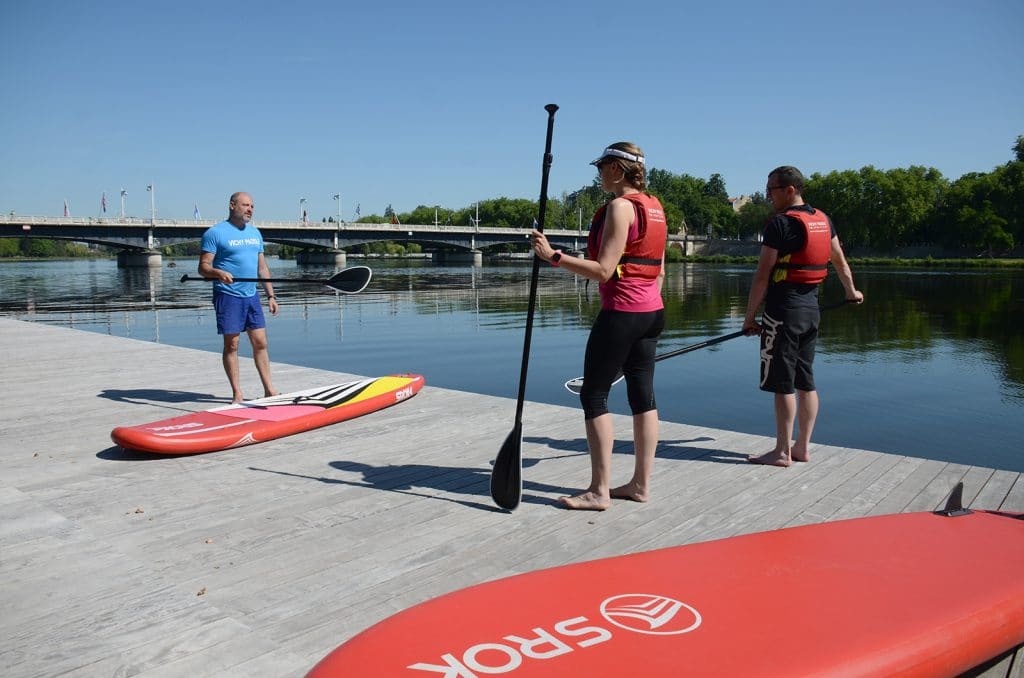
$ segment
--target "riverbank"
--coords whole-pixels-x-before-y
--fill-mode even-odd
[[[852,267],[926,268],[940,270],[987,269],[1024,269],[1024,259],[975,258],[971,259],[961,258],[939,259],[930,257],[914,259],[907,259],[899,257],[865,257],[851,256],[847,258]],[[700,256],[681,257],[682,262],[744,265],[757,266],[758,256],[711,255]]]

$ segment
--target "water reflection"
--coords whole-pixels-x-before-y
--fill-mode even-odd
[[[822,442],[978,463],[979,453],[994,466],[1024,470],[1016,448],[1024,434],[1024,271],[959,272],[858,270],[854,274],[868,301],[864,305],[833,310],[823,316],[819,356],[822,412],[815,438]],[[424,373],[431,385],[515,398],[531,274],[530,263],[487,263],[482,267],[437,267],[422,261],[403,263],[377,260],[369,289],[357,296],[342,295],[326,287],[276,285],[282,313],[268,321],[272,360],[355,374]],[[0,315],[219,352],[208,282],[179,282],[182,271],[195,271],[196,261],[179,261],[177,268],[119,269],[110,260],[0,263]],[[743,338],[659,363],[657,391],[660,411],[665,419],[767,435],[773,432],[769,401],[756,388],[757,341]],[[527,399],[576,406],[561,384],[580,372],[587,331],[600,306],[595,284],[542,266],[527,389]],[[658,352],[663,352],[740,329],[752,267],[680,264],[671,266],[665,287],[667,326]],[[296,268],[293,262],[273,260],[274,277],[331,277],[335,268]],[[822,288],[822,304],[842,298],[841,286],[833,277]],[[625,413],[624,395],[615,391],[614,409]]]

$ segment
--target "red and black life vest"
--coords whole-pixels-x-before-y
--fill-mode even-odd
[[[656,197],[643,193],[632,193],[621,196],[632,202],[637,216],[637,239],[627,244],[617,267],[617,277],[622,278],[628,277],[654,279],[661,275],[662,261],[667,240],[667,226],[663,207]],[[588,237],[588,259],[597,260],[600,251],[601,237],[608,202],[596,212],[592,221]]]
[[[811,213],[803,210],[791,209],[784,212],[786,216],[796,219],[803,228],[806,236],[804,247],[800,250],[779,258],[773,271],[773,282],[785,282],[805,284],[818,284],[825,280],[831,255],[831,230],[828,217],[820,210],[815,210]]]

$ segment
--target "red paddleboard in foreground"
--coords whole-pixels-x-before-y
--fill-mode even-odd
[[[401,374],[343,383],[254,400],[141,425],[115,428],[111,434],[112,441],[123,448],[161,454],[188,454],[208,452],[258,443],[357,417],[395,404],[415,395],[425,383],[421,375]]]
[[[469,587],[407,609],[357,635],[324,658],[308,675],[313,678],[351,676],[443,678],[607,676],[669,677],[692,676],[864,676],[955,676],[1024,642],[1024,519],[1017,514],[976,511],[953,517],[936,513],[913,513],[847,520],[771,531],[552,568]]]

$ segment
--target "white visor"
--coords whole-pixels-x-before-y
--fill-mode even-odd
[[[639,163],[644,165],[644,156],[632,154],[621,150],[611,148],[606,148],[600,157],[589,164],[596,165],[607,157],[616,157]]]

